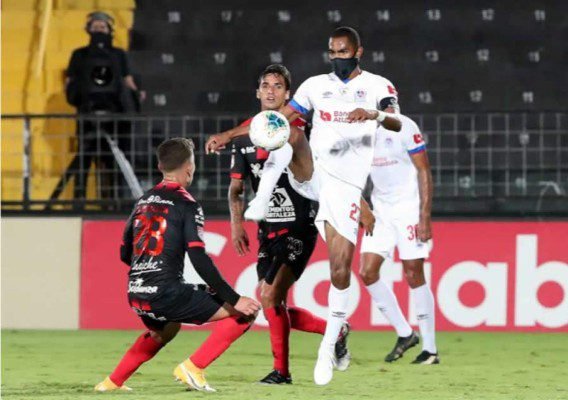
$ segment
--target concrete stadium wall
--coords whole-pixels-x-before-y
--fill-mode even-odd
[[[81,218],[2,218],[1,223],[2,242],[1,257],[1,325],[3,329],[77,329],[79,325],[79,302],[81,235],[82,223]]]

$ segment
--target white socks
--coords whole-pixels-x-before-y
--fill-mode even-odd
[[[412,329],[403,315],[393,291],[380,279],[378,281],[366,287],[375,304],[395,329],[398,336],[401,337],[407,337],[412,334]]]
[[[289,164],[293,155],[293,151],[292,147],[289,143],[285,143],[284,146],[279,149],[270,152],[269,156],[264,165],[259,185],[255,199],[257,198],[262,202],[269,203],[273,191],[280,177],[285,169]]]
[[[428,285],[425,284],[417,288],[411,289],[415,297],[416,312],[419,328],[423,342],[423,349],[431,353],[437,353],[437,350],[435,340],[435,309],[433,293]]]
[[[350,287],[342,290],[336,288],[331,284],[328,295],[328,314],[327,323],[322,343],[331,347],[336,343],[342,326],[345,321],[349,302],[349,293]]]

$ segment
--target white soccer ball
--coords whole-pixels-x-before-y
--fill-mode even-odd
[[[286,117],[277,111],[267,110],[259,113],[252,119],[250,126],[249,136],[254,145],[262,148],[268,151],[279,149],[287,142],[290,135],[290,126]]]

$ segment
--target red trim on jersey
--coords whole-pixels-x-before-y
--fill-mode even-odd
[[[257,148],[256,155],[257,159],[260,160],[266,160],[269,156],[269,152],[264,149],[261,148]]]
[[[299,128],[305,128],[305,127],[307,123],[304,119],[299,117],[300,118],[295,119],[291,124],[293,126],[295,126]]]
[[[241,173],[231,172],[230,174],[230,178],[235,179],[242,179],[242,175]]]
[[[188,248],[198,247],[205,248],[205,243],[200,241],[191,241],[193,242],[188,242]]]
[[[163,189],[176,191],[179,194],[185,199],[193,202],[197,202],[196,201],[186,189],[182,187],[179,183],[175,182],[168,181],[162,180],[159,184],[155,186],[155,189]]]
[[[282,235],[289,232],[290,231],[286,228],[285,228],[275,232],[273,232],[267,235],[268,238],[271,239],[278,236]]]
[[[250,118],[246,120],[239,125],[240,126],[250,126],[251,122],[253,118]]]

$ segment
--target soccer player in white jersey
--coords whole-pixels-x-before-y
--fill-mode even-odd
[[[331,285],[328,297],[328,316],[326,330],[318,352],[318,357],[314,371],[315,384],[326,385],[331,381],[337,362],[334,353],[334,347],[348,309],[351,266],[355,249],[361,208],[360,203],[361,194],[371,167],[377,122],[394,131],[400,130],[400,122],[396,116],[377,110],[381,101],[389,101],[396,104],[397,94],[393,84],[385,78],[360,69],[359,64],[363,51],[358,33],[353,28],[341,27],[332,32],[329,42],[329,56],[334,72],[315,76],[308,79],[300,86],[291,102],[281,111],[291,121],[313,110],[313,127],[310,139],[310,145],[313,158],[313,173],[311,179],[318,188],[319,210],[315,220],[319,231],[327,243],[330,262]],[[215,151],[225,145],[234,137],[248,133],[248,127],[237,127],[209,138],[206,147],[207,152]]]
[[[423,350],[412,363],[419,364],[438,364],[439,360],[435,340],[435,308],[433,294],[424,277],[424,260],[429,256],[429,248],[427,242],[432,237],[431,228],[431,211],[433,187],[430,167],[425,144],[421,132],[414,121],[403,115],[399,115],[402,125],[401,132],[394,132],[381,127],[376,130],[376,141],[370,179],[373,185],[371,200],[376,220],[373,235],[363,237],[361,249],[362,257],[360,276],[374,302],[395,329],[398,336],[394,349],[386,356],[385,361],[392,362],[402,357],[405,351],[419,343],[419,339],[403,315],[391,287],[379,278],[379,271],[386,257],[392,258],[395,245],[398,249],[405,276],[415,300],[415,310],[423,343]],[[395,111],[389,107],[386,111]]]

